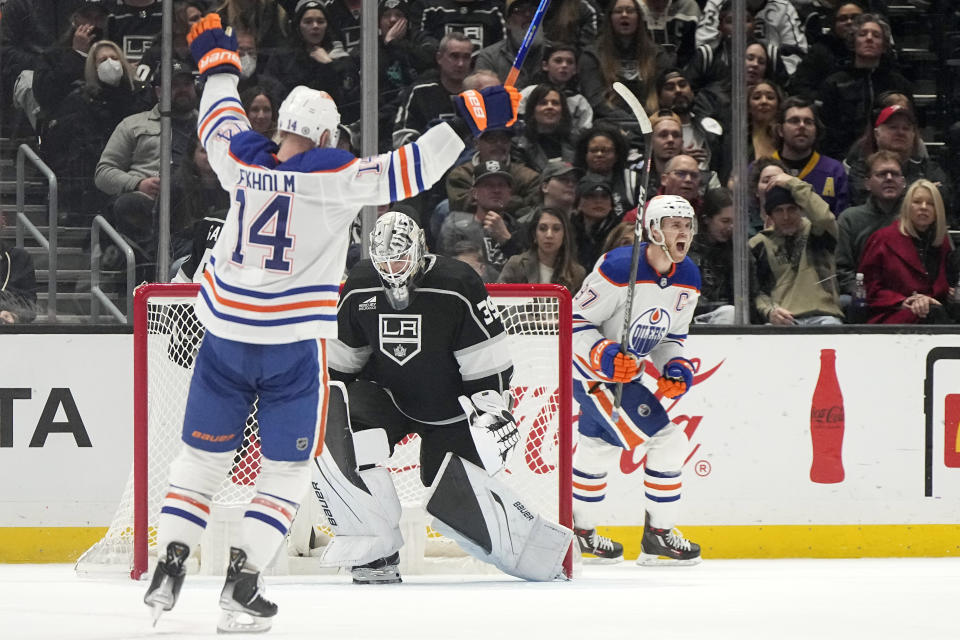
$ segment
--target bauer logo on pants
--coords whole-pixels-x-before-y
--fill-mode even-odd
[[[403,365],[419,353],[421,349],[421,315],[391,314],[382,314],[380,318],[380,350],[399,365]]]

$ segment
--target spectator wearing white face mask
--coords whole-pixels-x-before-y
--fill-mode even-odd
[[[61,210],[80,215],[79,223],[99,212],[107,197],[93,185],[94,172],[102,150],[117,124],[127,116],[150,108],[153,99],[152,92],[142,83],[134,79],[132,69],[119,47],[111,41],[98,41],[90,47],[84,70],[84,83],[66,96],[48,116],[46,131],[42,139],[41,153],[58,177]]]
[[[242,94],[249,89],[255,87],[261,87],[274,96],[284,96],[286,92],[279,80],[265,71],[268,58],[260,50],[256,42],[255,35],[252,31],[242,28],[235,29],[238,45],[238,53],[241,64],[241,72],[238,87],[238,93]]]

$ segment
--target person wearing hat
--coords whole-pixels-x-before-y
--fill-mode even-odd
[[[506,37],[492,45],[485,47],[478,52],[475,63],[476,70],[490,70],[497,74],[501,82],[505,82],[514,62],[518,51],[538,6],[537,0],[507,0],[505,4],[505,22],[507,29]],[[543,53],[543,33],[539,29],[529,48],[526,59],[519,72],[515,85],[519,90],[534,83],[537,72],[537,64],[529,64],[530,61],[541,60]]]
[[[782,172],[767,183],[764,201],[765,211],[771,220],[770,226],[749,239],[749,248],[756,262],[758,284],[754,299],[757,312],[765,323],[776,325],[834,325],[843,323],[843,313],[840,306],[835,254],[838,236],[838,225],[826,202],[812,191],[810,184]]]
[[[535,215],[544,208],[555,209],[565,213],[568,219],[573,214],[577,193],[577,186],[580,175],[580,170],[570,163],[560,159],[551,159],[541,173],[539,190],[540,200],[538,204],[525,207],[519,210],[516,215],[517,223],[522,235],[527,235],[523,230],[528,229],[532,223]]]
[[[866,158],[877,150],[891,151],[900,158],[906,187],[919,179],[924,178],[938,184],[938,189],[947,206],[947,212],[951,211],[952,191],[946,172],[927,154],[926,149],[920,140],[915,112],[909,102],[905,104],[895,103],[876,110],[872,129],[851,150],[847,157],[848,172],[851,191],[851,205],[865,204],[869,196],[868,177]]]
[[[854,51],[853,60],[848,66],[829,75],[821,84],[818,97],[822,103],[820,115],[827,128],[822,150],[828,157],[845,158],[851,145],[870,119],[873,97],[887,91],[896,91],[911,96],[913,92],[912,84],[896,69],[892,56],[892,40],[890,27],[886,20],[876,14],[864,13],[855,18],[853,33]]]
[[[506,260],[522,250],[522,240],[518,237],[515,219],[505,208],[512,194],[514,182],[511,172],[497,160],[489,160],[478,165],[470,198],[475,204],[472,211],[450,211],[440,228],[439,253],[453,256],[453,248],[460,241],[467,240],[483,248],[485,263],[499,272]]]
[[[619,217],[615,214],[611,184],[605,177],[594,173],[587,173],[578,181],[576,208],[571,220],[576,237],[576,247],[578,262],[586,268],[592,268],[601,255],[601,248],[607,235],[619,223]]]
[[[116,127],[104,147],[94,173],[94,183],[98,189],[112,198],[107,215],[112,224],[131,241],[138,256],[138,265],[154,261],[155,237],[153,217],[160,189],[160,108],[158,103],[152,109],[126,117]],[[196,136],[197,108],[198,98],[196,90],[194,69],[180,62],[173,62],[171,69],[171,101],[172,151],[171,172],[175,173],[191,139]],[[163,69],[154,72],[153,83],[158,99]],[[143,273],[148,279],[151,274]]]
[[[483,165],[490,161],[495,161],[512,176],[512,193],[505,210],[512,215],[517,215],[522,208],[535,205],[539,199],[537,194],[541,179],[540,174],[522,161],[513,157],[512,151],[516,125],[509,127],[490,127],[475,139],[476,151],[470,159],[454,168],[450,173],[446,181],[446,190],[450,210],[472,210],[474,204],[470,197],[475,183],[475,176]]]
[[[694,113],[695,95],[686,73],[677,68],[668,68],[658,76],[656,84],[658,102],[661,109],[669,109],[679,119],[682,130],[682,146],[683,152],[694,157],[703,171],[719,169],[724,130],[722,126],[715,118]]]

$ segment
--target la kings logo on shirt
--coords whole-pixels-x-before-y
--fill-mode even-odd
[[[382,314],[379,320],[379,339],[381,352],[401,366],[418,354],[421,349],[421,315],[393,314]]]

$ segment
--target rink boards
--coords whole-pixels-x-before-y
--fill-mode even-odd
[[[755,329],[751,334],[693,334],[688,341],[688,355],[698,359],[698,385],[678,402],[666,404],[670,417],[688,432],[692,451],[685,467],[681,526],[686,535],[702,544],[705,557],[796,557],[943,556],[960,554],[960,333],[855,333],[828,331],[781,334]],[[130,469],[132,442],[131,336],[127,334],[5,334],[0,335],[0,350],[7,364],[0,376],[0,562],[70,561],[100,536],[112,517]],[[843,481],[826,483],[811,481],[812,452],[811,411],[822,349],[835,349],[837,378],[843,398],[842,446],[837,453],[843,468]],[[642,461],[626,451],[611,477],[604,512],[609,532],[625,543],[627,557],[637,554],[643,511]],[[839,413],[831,413],[835,436]]]

